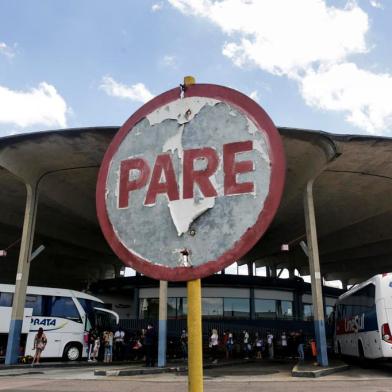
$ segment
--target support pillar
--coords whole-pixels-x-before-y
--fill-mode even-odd
[[[271,276],[271,271],[270,266],[266,266],[265,269],[266,267],[266,277],[270,278]]]
[[[277,269],[275,265],[271,267],[270,268],[271,273],[270,271],[270,273],[271,277],[276,278],[277,276]]]
[[[248,276],[252,276],[254,275],[253,272],[253,262],[248,262],[250,263],[247,263],[248,272]]]
[[[131,318],[136,319],[140,318],[139,317],[139,304],[140,300],[139,295],[139,288],[137,287],[136,286],[133,290],[133,297],[131,313]]]
[[[167,299],[168,281],[160,281],[159,296],[159,329],[158,360],[158,367],[166,367],[166,358],[167,336]]]
[[[320,269],[318,245],[313,195],[313,179],[307,184],[304,196],[304,205],[306,229],[308,253],[311,281],[315,334],[316,332],[317,357],[318,363],[322,366],[328,366],[328,362],[326,338],[324,317],[324,313],[321,276]]]
[[[253,320],[255,319],[255,291],[254,287],[251,287],[249,292],[250,296],[250,319]]]
[[[6,365],[14,364],[18,363],[20,340],[24,315],[25,302],[30,268],[30,257],[33,244],[38,198],[37,183],[32,184],[26,184],[27,197],[26,198],[26,204],[21,242],[14,294],[10,326],[8,338],[5,362]]]

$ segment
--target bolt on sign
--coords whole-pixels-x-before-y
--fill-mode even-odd
[[[99,172],[96,197],[99,222],[107,241],[124,264],[148,276],[161,280],[175,281],[197,279],[221,270],[236,261],[254,246],[270,224],[279,205],[284,185],[285,170],[284,155],[280,136],[270,118],[260,106],[248,97],[234,90],[221,86],[205,84],[188,85],[183,93],[177,88],[161,94],[143,106],[126,121],[114,138],[105,155]]]

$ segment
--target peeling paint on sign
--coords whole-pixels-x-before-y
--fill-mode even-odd
[[[166,260],[171,267],[178,262],[178,256],[173,257],[173,249],[191,248],[193,263],[199,265],[205,258],[205,249],[211,249],[212,257],[221,252],[227,242],[231,242],[255,222],[257,216],[244,212],[252,205],[255,210],[260,209],[268,192],[270,171],[268,148],[264,136],[252,121],[235,108],[217,100],[199,97],[179,99],[154,111],[136,125],[124,140],[118,151],[113,157],[106,190],[115,188],[115,192],[107,192],[107,208],[110,218],[116,227],[116,233],[125,247],[133,252],[144,257]],[[184,198],[184,151],[207,148],[216,152],[218,165],[214,173],[204,180],[206,189],[211,185],[215,192],[213,196],[206,196],[197,182],[193,183],[194,191],[194,198]],[[233,153],[234,167],[242,162],[252,162],[251,169],[233,175],[237,184],[249,183],[254,184],[254,190],[224,195],[224,147],[239,142],[245,143],[251,141],[252,148],[243,152]],[[154,164],[161,152],[170,163],[164,163],[162,167],[172,165],[178,199],[170,201],[169,192],[155,193],[151,203],[146,203],[154,170]],[[129,172],[127,180],[128,184],[137,181],[141,168],[145,166],[145,177],[149,178],[127,194],[126,207],[118,208],[121,163],[132,158],[140,159]],[[167,240],[162,243],[175,242],[170,249],[164,249],[158,240],[164,233],[169,237],[173,236],[172,231],[176,233],[177,241]],[[207,158],[193,160],[194,170],[203,171],[209,163]],[[159,169],[158,188],[168,181],[164,174],[169,172]],[[222,233],[224,241],[213,244],[213,239],[217,232]],[[187,232],[191,227],[196,229],[196,236],[192,239]],[[151,222],[156,222],[154,228],[150,228]]]

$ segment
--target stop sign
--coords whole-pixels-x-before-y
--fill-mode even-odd
[[[98,218],[104,235],[113,250],[125,264],[148,276],[161,280],[176,281],[200,278],[221,270],[237,260],[253,247],[268,227],[279,205],[284,184],[285,170],[284,155],[280,137],[272,121],[261,107],[247,96],[226,87],[204,84],[196,84],[188,87],[183,95],[177,87],[162,94],[143,106],[126,121],[114,138],[105,155],[99,172],[96,197]]]

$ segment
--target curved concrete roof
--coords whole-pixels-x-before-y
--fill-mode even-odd
[[[303,192],[308,181],[315,177],[314,194],[320,251],[321,270],[327,279],[340,279],[356,282],[377,273],[392,269],[392,216],[390,196],[392,192],[392,139],[378,137],[335,135],[317,131],[308,131],[297,129],[279,128],[285,146],[287,163],[287,179],[281,206],[269,230],[254,248],[241,262],[255,261],[258,266],[270,265],[299,268],[303,274],[307,272],[307,260],[298,243],[305,238],[305,225],[303,211]],[[95,205],[95,186],[97,174],[103,154],[118,127],[97,127],[25,134],[0,138],[0,249],[4,249],[21,237],[25,200],[25,182],[39,181],[40,197],[37,217],[35,246],[45,243],[47,249],[33,262],[30,274],[30,283],[83,288],[88,282],[118,274],[121,265],[104,240],[96,218]],[[17,243],[8,251],[8,256],[0,259],[0,274],[2,282],[12,282],[15,278],[19,248]],[[290,243],[290,252],[280,252],[282,243]]]

